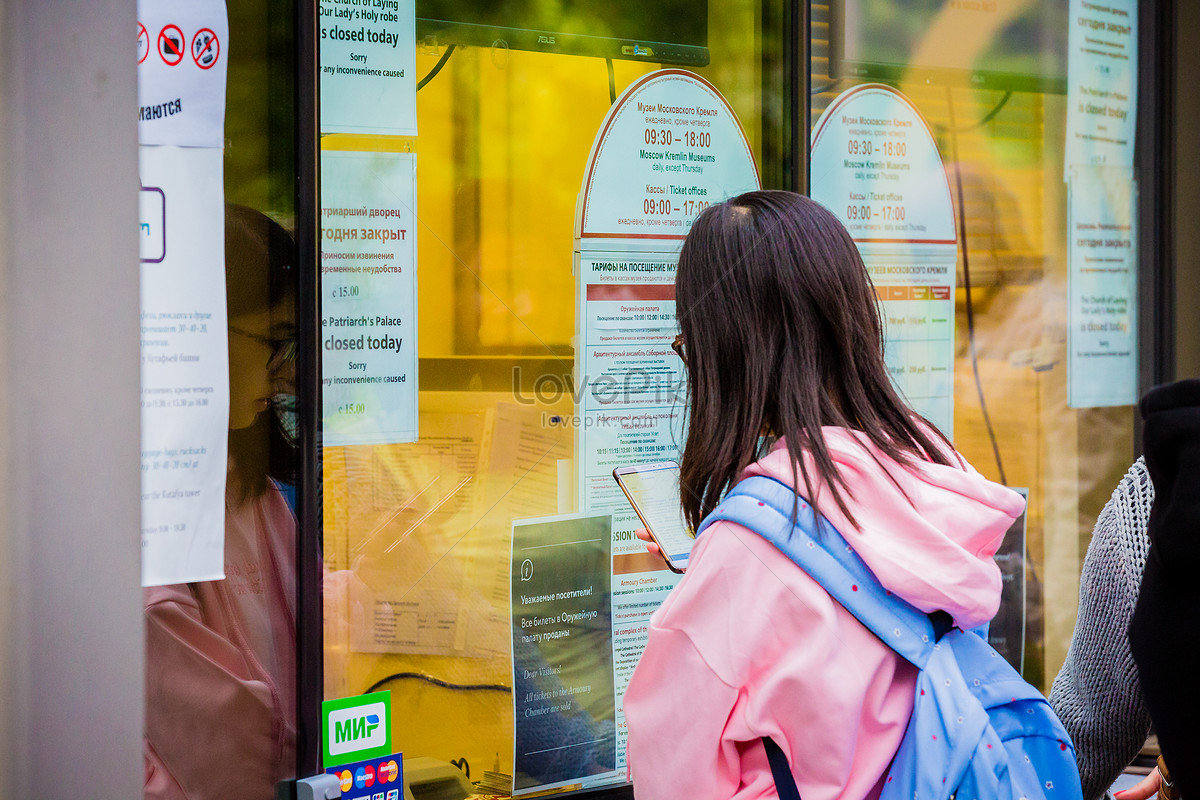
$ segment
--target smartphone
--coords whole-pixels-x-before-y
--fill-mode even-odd
[[[669,461],[642,465],[619,467],[613,470],[613,475],[641,521],[658,547],[670,569],[677,573],[685,572],[695,540],[684,519],[679,498],[679,468],[677,463]]]

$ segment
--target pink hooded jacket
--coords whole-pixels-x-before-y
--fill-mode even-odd
[[[295,518],[279,490],[271,485],[264,495],[226,510],[225,580],[145,588],[146,710],[144,795],[147,800],[272,799],[275,782],[294,774],[295,730]]]
[[[803,800],[857,800],[876,797],[911,714],[916,670],[876,638],[778,549],[740,525],[722,522],[709,527],[696,544],[687,573],[652,618],[648,644],[623,699],[628,731],[628,762],[637,800],[778,797],[761,738],[769,735],[786,753]],[[825,428],[823,434],[835,464],[855,496],[846,499],[858,524],[851,525],[822,484],[815,486],[817,505],[888,589],[924,611],[946,610],[964,630],[987,622],[998,609],[1002,580],[992,557],[1008,527],[1025,506],[1020,494],[985,479],[963,461],[962,468],[925,463],[912,470],[899,466],[847,429]],[[743,474],[771,476],[793,485],[792,465],[782,441]]]

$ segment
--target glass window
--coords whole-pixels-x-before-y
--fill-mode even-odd
[[[861,200],[833,210],[850,223],[876,281],[888,330],[889,364],[918,409],[921,395],[941,394],[939,423],[970,462],[988,477],[1029,492],[1024,545],[1005,558],[1006,606],[992,628],[999,649],[1023,667],[1026,678],[1047,691],[1069,645],[1077,604],[1080,567],[1096,516],[1134,457],[1134,402],[1137,395],[1137,298],[1136,185],[1132,168],[1132,130],[1083,111],[1090,100],[1068,97],[1068,80],[1110,93],[1113,113],[1137,113],[1113,65],[1129,64],[1136,80],[1136,24],[1101,47],[1103,54],[1074,46],[1065,1],[1030,4],[835,0],[812,5],[813,197],[837,197],[836,182],[857,185]],[[899,148],[931,140],[945,167],[920,174],[949,188],[948,218],[901,196],[915,187],[903,170],[923,168]],[[901,262],[924,269],[947,255],[914,242],[925,237],[904,227],[904,214],[925,224],[954,225],[947,272],[937,282],[953,296],[916,295],[932,282],[912,272],[895,272]],[[909,106],[929,132],[898,137],[884,115]],[[1093,281],[1096,258],[1115,268],[1122,281]],[[917,259],[879,251],[871,236],[908,241],[894,246]],[[819,162],[840,133],[837,170]],[[1112,146],[1067,146],[1093,134],[1108,138]],[[948,373],[940,389],[922,378],[925,369]],[[847,178],[840,175],[842,158],[866,165]],[[953,329],[935,329],[939,315],[953,317]],[[877,102],[859,101],[882,83]]]
[[[577,675],[613,658],[610,623],[603,619],[551,652],[524,649],[509,606],[513,536],[527,534],[526,521],[579,513],[575,418],[580,382],[574,371],[578,312],[573,258],[577,202],[590,150],[615,97],[640,78],[663,67],[693,70],[718,89],[736,114],[767,185],[780,187],[796,165],[788,163],[782,17],[756,3],[552,4],[553,13],[515,23],[509,13],[502,31],[483,3],[418,2],[416,136],[330,133],[322,137],[326,249],[323,263],[322,318],[342,329],[325,331],[324,562],[325,570],[325,698],[390,690],[393,751],[455,765],[473,781],[503,787],[552,785],[563,790],[625,781],[619,744],[514,762],[514,693],[569,697],[584,681]],[[415,217],[405,236],[415,234],[416,299],[411,318],[396,326],[416,335],[415,432],[368,401],[330,401],[337,388],[357,379],[353,349],[331,350],[331,336],[353,341],[353,299],[368,290],[366,280],[353,279],[329,258],[339,207],[409,206],[410,154],[415,154]],[[624,680],[618,673],[616,693],[590,692],[564,720],[563,737],[611,739]],[[607,594],[609,542],[545,569],[602,573]],[[345,171],[368,167],[389,189],[362,189],[361,203],[342,193]],[[380,260],[398,263],[400,249],[379,249]],[[606,521],[591,542],[610,538]],[[539,753],[563,749],[551,741]]]

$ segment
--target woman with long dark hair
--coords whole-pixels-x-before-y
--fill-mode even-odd
[[[775,190],[744,194],[702,212],[682,247],[675,286],[681,350],[688,372],[688,430],[681,461],[681,505],[694,530],[739,479],[758,474],[787,483],[848,540],[886,589],[927,613],[944,612],[959,628],[972,629],[992,618],[1000,604],[1001,576],[991,557],[1024,504],[1023,497],[978,475],[933,426],[908,407],[892,383],[883,353],[883,332],[872,284],[851,237],[831,213],[803,196]],[[625,694],[629,766],[638,800],[665,798],[772,798],[777,792],[762,739],[769,737],[782,749],[804,800],[876,797],[911,715],[917,670],[885,645],[772,544],[740,525],[720,521],[705,530],[694,547],[687,573],[652,619],[648,645]]]
[[[184,798],[272,798],[276,781],[292,776],[295,768],[295,517],[285,495],[295,480],[296,450],[283,398],[294,393],[296,271],[294,240],[278,223],[249,207],[230,205],[226,210],[225,249],[230,399],[224,547],[225,579],[146,588],[146,752],[145,797],[160,800]]]

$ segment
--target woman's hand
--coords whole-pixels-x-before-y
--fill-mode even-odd
[[[652,554],[661,558],[662,556],[661,550],[653,540],[648,530],[644,528],[640,528],[635,531],[636,537],[646,543],[646,549]]]
[[[1154,769],[1137,784],[1126,790],[1114,793],[1115,800],[1147,800],[1158,792],[1161,775],[1158,769]]]

